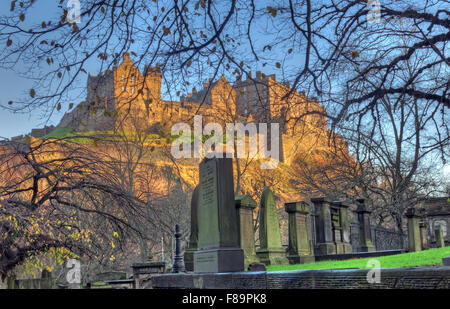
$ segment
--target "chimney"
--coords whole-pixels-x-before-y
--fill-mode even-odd
[[[256,79],[261,80],[262,78],[262,72],[260,71],[256,71]]]
[[[192,93],[188,93],[188,97],[187,95],[188,98],[192,97]]]
[[[208,88],[208,87],[210,83],[209,82],[205,82],[204,81],[203,86],[205,89]]]
[[[247,80],[251,79],[252,77],[252,72],[248,72],[247,76]]]
[[[196,88],[194,87],[193,86],[192,93],[194,94],[198,93],[197,92]]]
[[[238,75],[236,78],[236,82],[238,82],[242,81],[242,75]]]

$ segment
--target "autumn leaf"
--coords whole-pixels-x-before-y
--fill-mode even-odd
[[[60,111],[61,110],[61,106],[60,102],[57,106],[57,111]]]
[[[357,51],[353,51],[351,55],[353,59],[354,59],[358,57],[359,57],[359,53]]]
[[[268,6],[267,9],[272,16],[272,17],[276,17],[277,13],[277,9],[274,8],[270,6]]]
[[[9,38],[6,44],[8,47],[12,45],[12,40],[10,39]]]
[[[292,53],[293,49],[291,47],[288,51],[289,54]]]
[[[36,93],[34,89],[31,89],[29,95],[30,93],[30,97],[33,98],[35,97]]]
[[[279,68],[281,67],[281,64],[278,62],[276,62],[276,67]]]
[[[69,106],[69,110],[73,108],[74,104],[75,103],[70,103]]]
[[[23,22],[25,19],[25,15],[22,13],[19,18],[21,18],[19,19]]]

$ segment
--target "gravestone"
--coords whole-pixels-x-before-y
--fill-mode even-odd
[[[268,188],[265,188],[261,196],[260,203],[260,215],[259,236],[260,246],[256,253],[261,263],[266,265],[283,264],[288,264],[288,261],[286,257],[286,250],[282,248],[280,229],[279,220],[274,195]]]
[[[336,252],[337,254],[348,253],[352,253],[353,251],[351,243],[350,228],[350,222],[348,214],[348,209],[351,205],[344,201],[332,201],[332,206],[337,208],[338,210],[339,222],[338,220],[339,233],[335,232]]]
[[[424,250],[428,249],[428,244],[427,229],[428,225],[426,221],[425,220],[421,220],[419,223],[420,233],[421,240],[422,250]]]
[[[198,273],[203,272],[231,272],[244,270],[244,252],[239,246],[239,230],[238,221],[234,198],[233,172],[232,159],[228,158],[224,154],[224,158],[206,158],[200,163],[199,170],[199,193],[198,216],[198,244],[199,250],[194,253],[194,272]]]
[[[436,247],[439,248],[445,247],[445,240],[443,232],[441,225],[436,225],[435,228],[434,232],[435,232]]]
[[[408,222],[407,223],[408,232],[409,252],[413,252],[420,251],[422,250],[422,246],[420,232],[419,222],[421,218],[416,208],[410,207],[412,208],[408,208],[405,214],[407,218]]]
[[[244,252],[244,264],[247,268],[251,263],[259,261],[256,256],[254,235],[253,216],[253,212],[257,205],[255,201],[248,195],[240,195],[235,197],[235,203],[237,211],[239,226],[240,242],[240,246]]]
[[[358,204],[356,211],[358,218],[360,230],[360,246],[361,244],[360,251],[363,252],[372,252],[376,250],[372,242],[371,228],[370,217],[371,211],[368,211],[368,205],[370,200],[366,198],[356,198],[357,206]]]
[[[285,203],[285,210],[288,214],[288,232],[289,238],[288,253],[287,257],[290,264],[301,264],[313,262],[315,259],[308,232],[309,229],[308,224],[308,215],[310,211],[309,205],[305,202]]]
[[[311,198],[311,202],[314,203],[316,216],[315,220],[316,232],[316,255],[327,255],[336,254],[336,247],[335,243],[333,239],[332,222],[330,205],[332,201],[326,197],[319,197],[317,198]]]
[[[192,194],[191,203],[191,222],[190,237],[188,247],[185,252],[184,256],[185,270],[188,271],[194,271],[194,254],[198,249],[198,220],[197,216],[198,210],[198,205],[199,199],[198,201],[199,186],[196,186]]]

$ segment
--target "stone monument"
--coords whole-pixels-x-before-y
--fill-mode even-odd
[[[351,243],[350,232],[350,222],[348,214],[348,209],[351,205],[344,201],[332,201],[332,207],[337,209],[337,218],[332,221],[336,227],[333,227],[334,231],[336,246],[336,254],[347,253],[352,253],[353,251]]]
[[[288,228],[289,238],[288,253],[287,257],[290,264],[301,264],[314,262],[315,258],[309,237],[308,216],[310,209],[309,205],[305,202],[285,203],[285,210],[288,214]]]
[[[421,251],[422,247],[420,232],[419,222],[421,218],[416,208],[410,207],[412,208],[408,208],[405,214],[407,218],[408,222],[407,221],[408,236],[409,248],[409,252]]]
[[[436,247],[439,248],[445,247],[445,240],[442,228],[440,225],[436,225],[434,230],[435,234],[436,243]]]
[[[184,255],[184,259],[185,267],[186,271],[194,271],[194,254],[198,249],[198,220],[197,216],[198,210],[198,199],[199,187],[197,185],[192,194],[191,203],[191,225],[189,243]]]
[[[360,245],[361,243],[360,252],[371,252],[375,251],[375,247],[372,242],[371,228],[370,217],[371,211],[367,210],[370,200],[366,198],[357,198],[356,201],[358,206],[357,207],[356,212],[358,216],[359,225],[360,229]]]
[[[421,242],[422,246],[422,250],[424,250],[428,249],[429,245],[428,244],[427,230],[428,226],[427,221],[424,219],[419,222],[420,234]]]
[[[280,229],[279,220],[274,196],[270,189],[265,188],[261,196],[260,203],[260,215],[259,236],[260,246],[256,253],[260,261],[266,265],[281,264],[288,264],[288,261],[286,257],[286,250],[282,248]]]
[[[332,226],[331,211],[330,207],[331,201],[328,197],[320,197],[316,198],[311,198],[311,202],[314,204],[316,217],[315,221],[316,231],[316,255],[327,255],[336,254],[336,246],[334,242],[333,235]]]
[[[238,221],[239,222],[240,246],[244,251],[244,263],[246,268],[252,263],[260,261],[256,256],[254,235],[253,212],[256,207],[257,207],[257,203],[248,195],[240,195],[235,197],[235,204],[237,209]]]
[[[232,159],[226,158],[224,153],[224,158],[206,158],[200,163],[199,170],[199,194],[198,217],[198,244],[199,250],[194,253],[194,272],[198,273],[209,272],[232,272],[244,270],[244,252],[239,246],[239,230],[237,213],[235,208]]]

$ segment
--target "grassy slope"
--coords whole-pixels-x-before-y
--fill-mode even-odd
[[[367,262],[372,259],[377,259],[380,263],[382,268],[394,268],[433,265],[442,266],[442,258],[450,256],[450,246],[442,248],[425,250],[425,251],[400,254],[396,255],[372,258],[364,258],[336,261],[324,261],[306,264],[288,265],[277,265],[267,266],[267,271],[295,270],[312,269],[326,269],[349,268],[371,268],[367,266]]]

